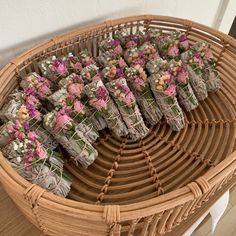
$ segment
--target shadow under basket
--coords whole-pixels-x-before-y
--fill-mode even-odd
[[[236,77],[235,71],[236,65],[236,41],[231,37],[203,25],[187,20],[163,16],[143,15],[108,21],[92,26],[70,32],[47,41],[14,59],[0,71],[0,102],[2,107],[6,98],[12,90],[18,86],[20,77],[34,71],[39,73],[37,62],[51,55],[59,56],[69,52],[76,54],[85,47],[95,56],[99,54],[98,42],[104,38],[109,37],[118,29],[125,28],[134,33],[137,29],[145,30],[152,28],[161,29],[166,32],[170,32],[176,29],[186,32],[191,44],[197,41],[205,41],[210,44],[217,63],[217,67],[223,82],[222,88],[218,92],[210,94],[208,98],[195,110],[185,114],[186,124],[183,130],[174,133],[164,122],[150,128],[150,134],[144,139],[138,142],[134,142],[128,139],[119,139],[115,137],[107,130],[102,131],[98,140],[95,145],[99,155],[95,162],[87,169],[75,165],[71,162],[66,162],[66,168],[74,178],[71,191],[67,199],[60,198],[30,183],[18,175],[10,166],[6,159],[0,154],[0,181],[9,195],[27,218],[47,235],[65,236],[84,235],[92,236],[117,235],[164,235],[174,231],[178,225],[184,224],[192,214],[212,199],[222,187],[226,186],[236,173],[235,131]]]

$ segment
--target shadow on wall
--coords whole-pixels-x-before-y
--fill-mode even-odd
[[[103,16],[92,19],[88,21],[85,21],[60,29],[54,31],[40,36],[39,37],[35,37],[20,43],[10,47],[0,50],[0,69],[9,62],[15,57],[27,50],[35,46],[43,41],[47,40],[55,36],[72,30],[76,30],[78,28],[83,27],[102,22],[106,20],[111,19],[128,16],[133,15],[146,14],[141,11],[142,9],[137,7],[137,8],[124,9],[108,14],[103,15]]]

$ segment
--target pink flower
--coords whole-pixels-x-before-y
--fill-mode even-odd
[[[67,89],[69,93],[69,94],[74,95],[79,97],[80,96],[82,91],[84,87],[84,85],[82,84],[76,83],[72,83],[68,85]]]
[[[74,104],[74,109],[79,113],[80,113],[84,110],[84,106],[80,101],[76,101]]]
[[[25,163],[25,168],[28,170],[30,170],[32,166],[33,157],[33,153],[32,152],[28,152],[30,153],[27,153]]]
[[[67,70],[66,66],[65,61],[64,61],[61,59],[57,59],[53,61],[52,66],[52,71],[53,71],[59,74],[60,75],[64,75],[67,71]]]
[[[24,134],[22,132],[18,131],[16,131],[14,135],[15,138],[18,139],[22,140],[24,138]]]
[[[129,106],[131,106],[135,100],[133,93],[131,92],[132,91],[128,92],[124,99],[124,102]]]
[[[120,58],[118,61],[119,67],[121,67],[122,68],[127,66],[127,65],[123,58]]]
[[[196,52],[198,53],[195,53],[194,58],[193,58],[195,62],[199,64],[199,66],[203,67],[204,65],[202,58],[200,53]]]
[[[133,60],[132,63],[133,66],[137,65],[141,65],[139,66],[144,67],[145,63],[145,60],[141,58],[137,58]]]
[[[94,59],[88,56],[82,59],[82,64],[86,66],[88,66],[92,64],[96,64],[95,63]]]
[[[96,98],[99,99],[107,100],[108,98],[109,93],[108,92],[106,88],[104,87],[106,86],[99,86],[96,91]]]
[[[21,122],[17,119],[15,122],[14,128],[17,129],[21,128],[22,127]]]
[[[47,158],[47,153],[45,149],[42,145],[42,144],[37,141],[37,143],[36,141],[37,146],[35,151],[38,156],[40,159]]]
[[[99,110],[105,108],[106,110],[107,102],[106,101],[102,99],[98,99],[94,98],[95,99],[92,99],[89,101],[90,105],[94,107]]]
[[[80,62],[76,62],[74,65],[74,69],[81,71],[82,69],[82,64]]]
[[[100,74],[96,74],[92,79],[94,81],[101,80],[101,78]]]
[[[73,82],[75,82],[79,83],[84,84],[84,82],[81,75],[75,75],[72,79]]]
[[[57,132],[63,130],[61,129],[66,129],[66,125],[70,122],[71,122],[71,118],[68,115],[68,114],[62,111],[58,111],[60,112],[57,112],[56,117],[56,122],[55,129]]]
[[[44,98],[50,95],[52,94],[50,93],[52,93],[50,89],[46,84],[41,84],[43,85],[39,87],[37,92],[39,96],[39,97]]]
[[[120,41],[118,40],[113,40],[115,39],[111,40],[110,44],[111,42],[111,46],[114,46],[115,47],[120,45]]]
[[[205,56],[204,54],[205,58],[205,59],[209,60],[209,61],[214,59],[213,53],[212,52],[210,48],[208,48],[205,52]]]
[[[34,96],[32,95],[28,95],[30,96],[26,96],[25,101],[25,103],[35,106],[37,104],[39,104],[39,100]]]
[[[168,50],[167,54],[172,57],[178,56],[179,54],[179,50],[176,44],[174,44],[174,45],[169,47]]]
[[[134,41],[130,41],[126,43],[126,48],[128,49],[129,48],[133,48],[137,46],[137,43]]]
[[[117,89],[121,91],[122,93],[127,94],[131,91],[130,90],[129,87],[123,84],[119,83],[117,83]]]
[[[186,50],[189,48],[189,41],[187,40],[185,41],[183,41],[179,43],[180,47]]]
[[[117,56],[118,56],[122,55],[123,51],[122,47],[119,45],[115,47],[113,51],[113,53]]]
[[[134,80],[133,85],[136,90],[140,91],[142,86],[144,85],[144,80],[138,76],[136,76]]]
[[[38,137],[36,133],[34,132],[30,132],[27,134],[27,138],[32,141],[36,141],[36,140]]]
[[[11,126],[9,127],[8,128],[8,133],[12,133],[16,130]]]
[[[185,49],[185,50],[189,48],[189,42],[187,36],[185,34],[181,35],[181,37],[179,39],[179,44],[181,48]]]
[[[186,70],[182,68],[178,73],[177,76],[177,78],[176,78],[179,83],[186,83],[187,82],[188,74],[187,70]]]
[[[174,85],[176,84],[170,84],[166,90],[164,91],[164,95],[169,96],[173,94],[174,93],[175,93],[176,86]]]

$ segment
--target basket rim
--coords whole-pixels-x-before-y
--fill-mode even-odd
[[[3,82],[11,73],[17,73],[18,66],[19,66],[27,59],[35,55],[44,49],[81,35],[91,31],[99,30],[117,25],[139,20],[146,21],[151,20],[166,21],[172,23],[183,25],[187,27],[193,27],[200,30],[205,31],[217,37],[226,43],[231,45],[236,48],[236,40],[230,36],[209,27],[190,20],[167,16],[149,15],[138,15],[136,16],[125,17],[112,20],[108,20],[100,23],[82,27],[78,29],[61,34],[43,42],[19,55],[3,67],[0,71],[0,78]],[[196,181],[194,181],[183,187],[153,198],[135,203],[130,204],[120,205],[121,220],[129,220],[137,214],[141,217],[143,217],[160,212],[164,209],[167,210],[170,204],[172,209],[174,204],[178,205],[194,199],[198,196],[194,188],[196,184],[203,194],[204,190],[204,186]],[[104,209],[104,205],[98,205],[80,202],[57,196],[49,192],[44,192],[44,193],[39,200],[39,205],[41,203],[59,210],[63,207],[63,211],[66,209],[72,211],[77,212],[83,215],[92,214],[94,218],[101,220],[102,214]],[[236,151],[229,155],[221,162],[216,166],[209,170],[202,176],[200,177],[204,182],[210,185],[214,185],[224,178],[227,174],[232,172],[236,167]],[[0,151],[0,180],[4,178],[6,183],[11,183],[21,188],[23,192],[32,185],[32,184],[19,175],[9,164]],[[0,88],[0,94],[4,89],[5,88]]]

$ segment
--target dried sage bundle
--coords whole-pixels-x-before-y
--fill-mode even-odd
[[[43,75],[44,76],[52,81],[57,83],[61,78],[68,76],[69,73],[68,68],[68,62],[66,57],[61,57],[57,58],[56,56],[52,56],[42,61],[38,64],[41,71]]]
[[[158,104],[159,105],[168,125],[170,126],[172,130],[177,131],[181,130],[184,126],[184,116],[182,111],[176,98],[176,86],[171,76],[170,72],[166,71],[159,71],[161,72],[151,75],[148,79],[152,90]]]
[[[140,112],[135,98],[133,94],[130,90],[125,79],[120,79],[109,82],[106,85],[111,95],[115,101],[128,128],[129,134],[131,138],[131,139],[136,140],[135,141],[143,138],[149,133],[149,129],[146,126],[143,120],[142,116]]]
[[[135,97],[142,113],[143,115],[146,119],[149,124],[153,125],[157,124],[160,120],[162,116],[162,113],[156,102],[154,97],[153,96],[147,80],[147,76],[143,68],[138,65],[137,65],[133,67],[127,67],[125,71],[126,77],[127,82]]]
[[[199,104],[197,99],[189,82],[189,75],[187,70],[180,59],[178,62],[174,60],[171,60],[168,65],[170,71],[175,80],[176,86],[177,96],[181,105],[185,108],[186,111],[190,111],[196,108]]]
[[[199,53],[201,53],[201,56],[204,64],[203,71],[203,78],[205,81],[208,93],[209,92],[214,92],[220,89],[222,82],[220,78],[219,72],[216,69],[216,64],[211,48],[210,50],[210,45],[204,42],[199,42],[194,45],[193,46],[193,50],[194,50]]]
[[[92,164],[96,158],[98,154],[91,144],[87,141],[83,134],[77,129],[75,123],[68,114],[64,108],[58,111],[54,111],[49,113],[44,116],[44,126],[55,138],[68,152],[73,160],[78,164],[78,162],[85,168]]]
[[[125,125],[115,104],[111,98],[110,99],[109,93],[101,80],[97,80],[85,86],[85,92],[87,95],[89,100],[89,104],[96,109],[99,113],[106,121],[108,127],[115,135],[119,137],[126,136],[128,133],[127,127]]]
[[[2,146],[1,145],[2,151],[5,156],[9,161],[12,166],[21,176],[25,178],[29,181],[40,186],[53,193],[60,196],[66,197],[70,190],[71,180],[69,176],[63,169],[63,165],[64,165],[61,154],[49,149],[46,149],[39,141],[37,134],[29,129],[30,128],[16,119],[15,123],[9,123],[3,127],[4,131],[2,129],[1,135],[7,134],[6,138],[8,139],[7,144]]]
[[[207,89],[205,82],[203,78],[203,69],[204,65],[200,54],[199,53],[195,53],[191,50],[189,50],[181,54],[181,60],[185,63],[189,76],[190,83],[192,87],[196,97],[197,97],[198,101],[201,101],[207,98],[208,94]]]

